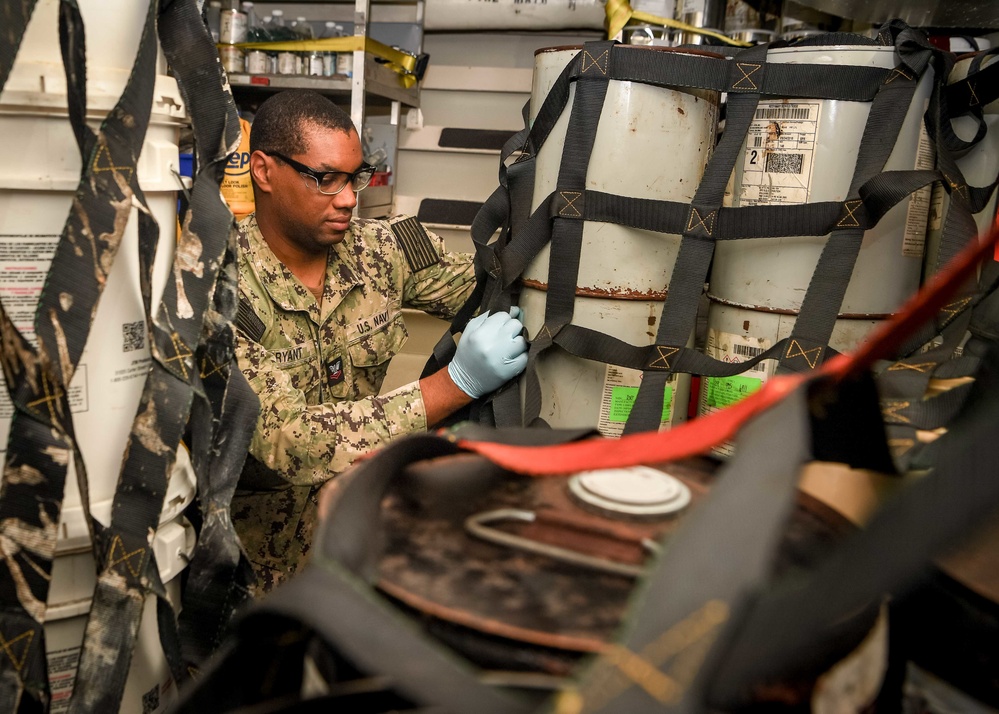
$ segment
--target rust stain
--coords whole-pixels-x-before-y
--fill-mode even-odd
[[[579,297],[641,301],[662,301],[667,298],[668,290],[645,292],[624,287],[611,290],[588,287],[577,287],[574,294]],[[529,279],[522,279],[521,285],[547,293],[548,284],[543,282]]]

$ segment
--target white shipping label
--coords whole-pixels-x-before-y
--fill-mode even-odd
[[[933,187],[931,183],[913,193],[908,203],[902,249],[903,256],[907,257],[922,258],[924,253],[926,236],[933,198]],[[919,140],[914,168],[918,170],[932,170],[935,166],[935,152],[933,144],[929,137],[924,123],[920,122]]]
[[[792,102],[777,100],[759,102],[748,132],[739,197],[739,206],[778,204],[795,205],[807,203],[813,170],[821,102]]]

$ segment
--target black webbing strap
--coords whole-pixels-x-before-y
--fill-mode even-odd
[[[24,341],[0,305],[4,337],[4,373],[15,409],[11,424],[3,490],[0,494],[0,520],[10,545],[5,563],[9,576],[2,579],[2,632],[6,645],[0,661],[0,698],[23,711],[45,711],[49,697],[43,629],[46,604],[68,461],[74,457],[84,512],[90,526],[89,502],[84,464],[74,443],[67,388],[87,340],[94,308],[125,227],[115,219],[131,210],[133,196],[148,211],[141,196],[136,194],[135,165],[149,115],[151,88],[144,107],[139,86],[130,83],[131,95],[122,99],[96,135],[86,125],[85,71],[77,63],[86,55],[81,20],[75,1],[63,0],[60,5],[60,38],[67,75],[68,106],[82,158],[83,170],[79,187],[36,312],[35,328],[39,343],[37,351]],[[2,75],[7,78],[21,36],[6,33],[8,27],[22,33],[35,3],[29,2],[3,7],[11,21],[4,31]],[[146,223],[140,230],[141,250],[156,242]],[[32,479],[10,478],[10,473],[37,474]],[[148,67],[154,67],[155,50]],[[69,254],[79,250],[79,260]]]
[[[766,80],[768,69],[766,61],[767,45],[760,45],[744,52],[730,65],[726,127],[704,172],[688,211],[678,255],[670,278],[655,340],[655,355],[645,364],[641,385],[624,428],[625,434],[658,429],[662,417],[664,392],[667,381],[676,369],[676,360],[682,353],[694,329],[698,304],[714,252],[714,232],[718,212],[724,199],[724,192],[759,102],[759,88]]]
[[[206,152],[196,179],[191,197],[191,207],[175,249],[174,281],[168,281],[155,317],[148,322],[153,362],[140,402],[112,506],[111,524],[98,544],[98,576],[70,712],[118,709],[146,594],[151,590],[160,596],[160,627],[176,629],[176,618],[162,615],[165,600],[149,570],[156,567],[149,541],[157,526],[168,479],[200,379],[195,351],[202,334],[203,322],[223,260],[232,218],[217,192],[226,156],[235,148],[239,136],[232,96],[222,90],[222,75],[216,63],[193,65],[198,53],[178,48],[183,36],[190,47],[202,43],[201,61],[210,42],[191,3],[177,2],[163,3],[164,49],[181,79],[189,109],[196,122],[212,116],[206,129],[215,131],[199,149]],[[159,3],[153,1],[131,81],[152,83],[157,44],[153,31]],[[176,678],[184,680],[180,654],[175,651],[179,638],[168,632],[161,640]],[[183,79],[194,80],[200,74],[206,84],[214,80],[213,90],[196,97]],[[212,426],[193,424],[192,429]]]
[[[239,143],[239,123],[232,97],[224,89],[223,73],[207,28],[190,2],[163,2],[159,20],[160,43],[173,71],[191,117],[199,166],[190,197],[183,235],[189,240],[198,236],[207,236],[205,256],[221,256],[212,307],[208,311],[197,356],[202,389],[196,392],[191,416],[192,460],[197,474],[201,526],[188,569],[179,624],[185,669],[198,665],[217,647],[234,610],[245,602],[253,575],[231,523],[229,507],[260,404],[233,361],[233,338],[230,325],[235,316],[237,297],[236,250],[230,234],[232,215],[217,194],[228,156]],[[195,289],[210,290],[210,283],[205,283]]]
[[[925,39],[913,30],[906,29],[899,33],[896,44],[900,62],[885,81],[872,102],[868,119],[860,145],[857,161],[841,219],[824,246],[804,297],[791,337],[778,365],[778,371],[804,371],[814,369],[823,359],[864,238],[864,231],[854,213],[863,202],[860,196],[860,187],[882,172],[894,146],[904,118],[909,109],[917,85],[929,65],[933,50]]]
[[[932,471],[887,502],[868,523],[803,581],[783,583],[761,598],[719,670],[716,684],[712,688],[712,701],[731,703],[747,692],[751,683],[765,681],[777,674],[809,665],[818,654],[816,644],[825,628],[885,593],[901,594],[922,576],[930,560],[994,512],[999,500],[999,479],[995,478],[991,452],[999,433],[999,381],[995,372],[999,359],[994,345],[977,378],[981,386],[972,392],[965,410],[937,441]]]
[[[976,54],[973,60],[967,76],[963,79],[948,84],[945,91],[947,104],[952,106],[977,108],[979,111],[987,105],[999,99],[999,63],[993,62],[986,66],[981,66],[986,58],[999,53],[999,49],[994,48]]]
[[[542,403],[540,385],[536,378],[537,361],[553,344],[553,339],[560,329],[571,322],[573,314],[584,223],[581,219],[584,208],[581,204],[584,191],[588,166],[608,85],[607,77],[617,55],[612,42],[590,42],[580,52],[580,73],[576,82],[574,98],[568,124],[551,211],[550,252],[544,321],[529,347],[524,402],[524,424],[531,425],[539,420]]]
[[[192,428],[190,438],[193,465],[198,477],[198,497],[201,514],[201,526],[188,569],[179,621],[184,667],[197,666],[220,646],[233,611],[249,600],[254,578],[252,568],[241,549],[229,515],[229,509],[259,411],[259,400],[236,364],[233,352],[232,308],[238,299],[238,281],[236,273],[236,245],[232,235],[223,268],[219,275],[212,307],[206,320],[206,335],[197,351],[204,397],[199,394],[192,407],[191,426],[211,425],[212,429]]]

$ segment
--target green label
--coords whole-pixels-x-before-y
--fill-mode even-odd
[[[708,407],[722,408],[739,401],[760,388],[763,380],[756,378],[737,376],[707,379],[707,403]]]
[[[638,393],[639,387],[617,386],[611,388],[611,396],[608,420],[612,422],[622,423],[627,421]],[[673,386],[666,385],[664,393],[664,398],[661,422],[670,420]]]

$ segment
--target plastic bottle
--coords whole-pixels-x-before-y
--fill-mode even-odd
[[[315,39],[314,31],[310,22],[304,16],[297,16],[291,27],[296,35],[296,39],[304,41]],[[307,51],[298,52],[299,61],[298,66],[300,74],[310,74],[310,68],[311,53]],[[318,66],[321,74],[321,58],[318,58]]]
[[[332,51],[326,51],[322,53],[323,65],[323,75],[328,77],[336,74],[337,53]],[[326,21],[324,30],[321,35],[320,39],[331,39],[337,37],[335,21]]]
[[[206,7],[205,16],[205,20],[213,40],[215,43],[219,43],[220,32],[221,0],[210,0]]]
[[[266,42],[270,40],[270,34],[258,18],[254,9],[254,2],[244,1],[241,6],[247,17],[247,42]],[[246,52],[246,71],[251,74],[266,74],[271,72],[273,64],[273,57],[264,50],[256,49],[251,49]]]
[[[353,65],[354,53],[351,51],[347,52],[341,52],[337,54],[337,74],[344,75],[347,77],[352,77],[353,71]],[[336,30],[339,36],[345,36],[344,30],[342,25],[336,24]]]
[[[272,40],[277,42],[282,41],[289,41],[298,39],[297,35],[288,27],[284,23],[283,11],[279,9],[274,9],[271,14],[271,29]],[[282,51],[277,54],[277,72],[281,74],[297,74],[297,54],[291,51]]]
[[[224,199],[238,221],[255,210],[249,162],[250,151],[249,146],[251,126],[242,116],[239,120],[241,131],[241,139],[238,149],[230,158],[226,166],[224,175],[220,188]]]

